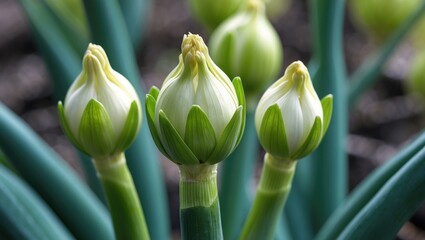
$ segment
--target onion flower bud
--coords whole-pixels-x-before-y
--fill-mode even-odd
[[[218,26],[225,20],[229,17],[234,14],[243,6],[244,6],[247,0],[201,0],[203,1],[195,0],[188,0],[189,5],[192,12],[197,19],[208,28],[211,30],[215,29]]]
[[[73,83],[67,93],[64,103],[58,102],[58,109],[62,127],[68,137],[77,148],[96,159],[106,158],[121,153],[130,146],[140,128],[142,115],[140,102],[135,90],[127,79],[119,73],[113,70],[105,53],[102,47],[90,43],[83,59],[82,71]]]
[[[209,56],[207,47],[200,36],[189,33],[183,37],[182,50],[177,67],[167,76],[160,90],[154,86],[147,95],[146,106],[149,126],[155,142],[162,153],[177,164],[197,164],[202,163],[215,164],[225,159],[233,150],[239,142],[244,128],[245,120],[245,101],[240,78],[235,78],[232,82],[214,63]]]
[[[372,1],[368,0],[350,0],[348,3],[348,8],[354,23],[358,28],[369,36],[378,43],[383,43],[387,38],[391,36],[398,27],[420,6],[421,0],[406,0],[402,1],[398,0],[376,0]]]
[[[276,77],[280,70],[283,56],[283,51],[280,39],[277,33],[267,18],[265,12],[264,4],[262,1],[254,0],[249,2],[247,8],[228,19],[215,30],[212,34],[209,42],[209,46],[211,50],[211,56],[220,68],[230,77],[239,76],[241,77],[249,106],[258,101],[258,95],[263,92],[270,83]]]
[[[296,160],[301,158],[311,153],[320,143],[329,125],[332,112],[332,95],[328,95],[320,101],[314,89],[307,69],[302,62],[298,61],[288,66],[283,77],[279,79],[271,86],[266,91],[260,100],[257,107],[255,115],[255,123],[258,136],[261,144],[266,151],[274,157],[283,159]]]

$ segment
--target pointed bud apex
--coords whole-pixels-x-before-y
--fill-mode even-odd
[[[245,100],[240,93],[241,86],[237,84],[237,90],[230,80],[213,62],[208,53],[208,49],[200,36],[188,33],[190,34],[184,36],[182,46],[182,53],[179,58],[179,64],[166,78],[160,91],[153,88],[147,96],[147,108],[149,125],[155,141],[162,152],[172,160],[180,164],[190,164],[220,161],[225,158],[216,158],[220,155],[227,156],[234,148],[240,137],[243,127],[242,109]],[[216,150],[223,138],[230,139],[230,148],[223,153],[222,149]],[[236,126],[229,126],[230,122]]]
[[[283,52],[279,36],[265,15],[264,4],[261,0],[250,1],[246,9],[238,13],[227,20],[222,24],[212,33],[209,44],[211,51],[211,56],[220,68],[230,77],[240,76],[242,80],[249,105],[254,105],[258,100],[258,96],[278,74],[282,63]]]
[[[314,89],[307,69],[302,62],[298,61],[288,66],[283,77],[276,81],[270,88],[266,90],[259,103],[256,111],[255,120],[256,127],[260,142],[267,152],[276,157],[295,160],[307,155],[313,151],[319,144],[328,126],[331,114],[332,100],[330,96],[326,97],[321,102]]]
[[[94,158],[101,158],[110,156],[124,151],[131,143],[139,130],[141,122],[141,111],[140,102],[136,92],[132,86],[124,76],[113,70],[102,47],[90,43],[83,59],[83,69],[69,89],[63,107],[61,102],[59,102],[59,110],[62,126],[68,136],[77,147],[81,150]]]

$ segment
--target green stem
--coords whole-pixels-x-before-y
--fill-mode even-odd
[[[332,213],[343,201],[347,193],[348,182],[348,173],[346,148],[347,122],[348,115],[347,108],[346,77],[343,50],[342,45],[344,10],[345,0],[309,0],[312,4],[310,9],[312,16],[312,23],[316,25],[312,27],[315,44],[315,56],[319,64],[314,83],[319,96],[324,96],[330,93],[334,96],[332,122],[321,144],[313,154],[314,159],[312,169],[314,169],[314,176],[310,191],[313,193],[310,204],[314,210],[313,215],[313,223],[316,232]]]
[[[264,165],[254,201],[253,205],[243,228],[240,239],[273,239],[276,225],[281,214],[287,197],[290,191],[293,177],[295,171],[296,161],[277,159],[266,152]]]
[[[235,239],[242,228],[243,222],[247,215],[252,201],[252,194],[250,194],[251,178],[253,174],[258,152],[258,142],[255,127],[255,115],[254,111],[248,111],[246,117],[246,127],[243,136],[239,145],[233,153],[222,163],[220,191],[220,205],[222,212],[223,229],[224,239]]]
[[[102,184],[113,221],[116,239],[129,240],[150,239],[140,202],[130,173],[127,167],[125,156],[122,153],[107,159],[94,159],[93,163],[97,171],[98,177]]]
[[[181,231],[181,238],[184,240],[208,239],[212,240],[217,239],[223,239],[221,223],[220,211],[216,180],[217,172],[217,165],[204,165],[180,165],[180,209]]]

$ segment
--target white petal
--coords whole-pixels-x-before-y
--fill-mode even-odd
[[[297,91],[294,89],[292,89],[280,99],[276,102],[281,110],[285,128],[288,144],[290,154],[294,152],[298,148],[300,144],[304,134],[303,123],[303,115]]]

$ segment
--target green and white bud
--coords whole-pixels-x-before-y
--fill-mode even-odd
[[[77,148],[94,158],[106,158],[121,153],[130,146],[138,132],[141,124],[141,107],[139,99],[135,90],[127,79],[119,73],[113,70],[105,52],[101,46],[90,44],[83,58],[82,71],[71,86],[66,95],[64,104],[59,102],[58,107],[62,127],[69,138]]]
[[[393,34],[396,29],[403,24],[406,19],[419,7],[422,2],[421,0],[372,0],[374,1],[366,0],[348,0],[348,9],[355,25],[358,29],[362,31],[378,43],[382,43]]]
[[[243,82],[245,92],[249,106],[254,106],[258,100],[258,95],[263,92],[268,85],[273,81],[279,72],[281,67],[283,55],[283,51],[280,39],[277,33],[267,18],[265,13],[264,2],[257,0],[251,0],[248,4],[245,10],[238,13],[227,20],[222,24],[212,33],[209,44],[211,51],[211,56],[220,68],[230,77],[240,76]]]
[[[200,36],[188,33],[190,34],[184,36],[181,48],[182,52],[179,58],[179,64],[166,78],[160,91],[154,86],[147,96],[146,104],[149,126],[155,141],[160,151],[171,160],[179,164],[217,163],[222,160],[233,151],[240,139],[243,131],[245,118],[245,101],[242,86],[239,78],[233,79],[233,85],[230,80],[214,63],[208,53],[208,49]]]
[[[307,69],[302,62],[297,61],[288,66],[283,77],[279,79],[270,87],[266,91],[260,100],[256,110],[255,121],[257,133],[261,144],[265,150],[276,158],[295,160],[299,159],[309,154],[318,146],[326,131],[330,121],[332,110],[332,96],[328,95],[320,101],[314,89]]]
[[[208,29],[213,30],[229,17],[236,13],[240,8],[244,6],[247,0],[201,0],[203,1],[197,0],[188,0],[188,3],[192,12],[196,19],[206,26]]]

